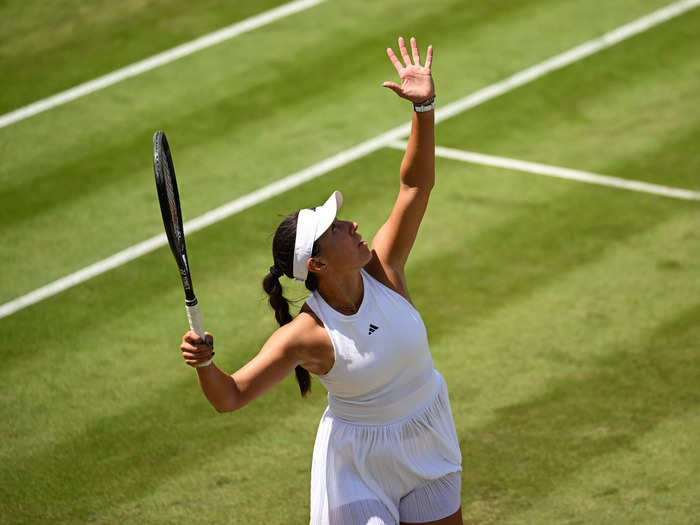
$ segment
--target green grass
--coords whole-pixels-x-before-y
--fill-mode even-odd
[[[700,169],[700,156],[691,154],[700,132],[700,117],[695,110],[700,63],[694,49],[700,45],[700,37],[695,29],[700,23],[700,11],[695,10],[677,19],[623,42],[499,98],[498,102],[477,107],[464,116],[444,121],[438,128],[438,141],[440,145],[593,171],[666,185],[698,189],[700,184],[697,174]],[[664,157],[664,164],[658,163],[659,154]]]
[[[0,94],[0,113],[7,112],[132,63],[284,3],[282,0],[259,0],[255,2],[233,2],[210,0],[193,4],[180,0],[159,0],[155,1],[133,0],[119,2],[118,7],[108,0],[86,2],[63,0],[48,3],[6,0],[0,6],[0,72],[5,87]]]
[[[435,365],[446,377],[464,460],[462,503],[465,524],[653,523],[688,524],[698,516],[700,371],[700,222],[696,203],[438,159],[436,189],[407,269],[411,294],[426,323]],[[173,149],[188,218],[400,124],[409,110],[377,87],[392,71],[382,52],[400,30],[434,44],[439,101],[448,102],[659,7],[661,2],[495,2],[439,2],[426,14],[419,3],[327,3],[145,75],[0,130],[2,302],[160,232],[150,165],[150,138],[154,128],[165,127]],[[312,397],[301,401],[293,377],[240,412],[220,416],[209,406],[177,348],[186,324],[177,272],[166,247],[1,320],[3,366],[0,378],[0,515],[3,523],[307,523],[310,462],[316,426],[326,400],[322,386],[314,380]],[[690,13],[438,125],[438,144],[697,189],[697,56],[697,12]],[[232,372],[253,356],[276,326],[259,284],[271,262],[270,240],[281,214],[322,201],[334,187],[344,191],[342,217],[357,220],[366,239],[384,222],[396,194],[400,151],[384,149],[190,236],[187,244],[206,326],[217,338],[217,365]],[[53,12],[38,8],[34,36],[65,50],[64,60],[90,68],[119,67],[117,56],[83,59],[48,26]],[[229,13],[172,3],[193,34],[231,23]],[[141,4],[130,3],[108,14],[95,6],[95,40],[103,23],[107,36]],[[75,82],[74,73],[29,68],[48,82]],[[17,65],[34,54],[3,39],[0,49],[13,49]],[[134,25],[134,49],[144,56],[156,51],[146,45]],[[288,296],[302,298],[304,290],[290,282]],[[11,80],[8,91],[23,92],[21,80]],[[18,35],[24,20],[6,32]]]
[[[183,205],[187,217],[193,217],[407,121],[405,108],[380,83],[395,74],[383,51],[400,32],[416,34],[420,42],[434,42],[437,49],[434,62],[441,102],[454,100],[664,4],[658,1],[624,2],[619,10],[602,10],[593,3],[563,4],[553,0],[546,2],[485,2],[465,10],[461,1],[436,5],[427,18],[419,2],[404,4],[399,11],[393,3],[326,3],[246,35],[29,119],[0,130],[0,201],[0,222],[4,227],[0,256],[5,261],[0,300],[7,301],[158,233],[150,160],[151,139],[154,129],[166,129],[183,186]],[[561,21],[573,18],[589,22],[560,33]],[[44,265],[42,253],[53,250],[52,265]],[[129,215],[121,213],[126,202],[133,211]]]

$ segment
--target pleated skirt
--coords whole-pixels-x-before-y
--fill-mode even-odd
[[[381,506],[399,523],[399,502],[418,487],[461,470],[461,453],[449,402],[447,387],[441,375],[436,371],[435,391],[428,402],[403,419],[383,424],[364,424],[340,419],[327,408],[320,421],[314,447],[311,480],[311,525],[335,525],[340,521],[333,518],[343,508],[344,522],[354,522],[347,519],[349,508],[351,514],[356,511],[358,517],[365,516],[368,509]],[[362,522],[358,518],[354,523]]]

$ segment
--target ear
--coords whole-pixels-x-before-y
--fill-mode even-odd
[[[313,257],[306,260],[306,266],[309,272],[320,274],[327,272],[327,266],[321,259],[316,257]]]

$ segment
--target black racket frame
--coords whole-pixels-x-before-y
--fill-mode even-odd
[[[165,133],[160,130],[155,132],[153,139],[153,163],[157,192],[164,226],[169,245],[177,263],[185,292],[186,304],[191,307],[197,303],[192,283],[187,255],[182,217],[179,194],[171,152]],[[171,196],[168,195],[168,183],[171,190]]]

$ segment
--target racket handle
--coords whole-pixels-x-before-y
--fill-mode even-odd
[[[186,305],[186,309],[189,323],[190,329],[195,332],[201,337],[202,341],[205,341],[205,334],[202,321],[200,310],[197,302],[192,305]],[[211,364],[212,360],[212,358],[203,363],[196,365],[198,367],[205,367]]]

